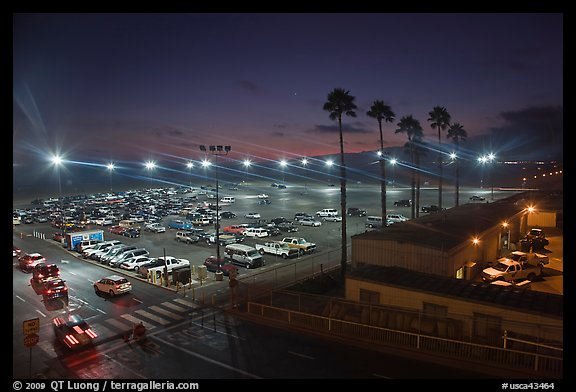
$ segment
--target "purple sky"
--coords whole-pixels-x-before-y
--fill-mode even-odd
[[[396,114],[396,122],[384,126],[385,147],[402,146],[407,136],[394,134],[399,118],[412,114],[423,126],[426,141],[437,144],[437,131],[429,127],[428,112],[435,106],[445,106],[454,121],[462,124],[469,134],[469,146],[482,145],[502,156],[513,151],[526,152],[526,159],[562,158],[563,126],[563,14],[146,14],[16,14],[13,19],[14,166],[26,166],[46,152],[61,151],[68,159],[98,162],[201,159],[198,144],[231,144],[235,160],[245,157],[275,159],[339,153],[337,125],[322,108],[330,91],[342,87],[356,97],[357,118],[344,118],[344,136],[346,152],[376,150],[379,146],[378,123],[366,114],[374,100],[384,100]]]

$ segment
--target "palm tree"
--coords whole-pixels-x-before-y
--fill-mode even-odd
[[[447,129],[450,125],[451,117],[445,107],[435,106],[429,113],[428,121],[431,121],[431,127],[438,130],[438,137],[439,145],[441,145],[441,132]],[[439,166],[439,199],[438,204],[440,211],[442,208],[442,193],[443,171],[443,158],[441,148],[439,148],[440,153],[439,154],[438,162]]]
[[[380,161],[381,183],[381,207],[383,220],[386,215],[386,183],[385,168],[384,149],[383,142],[382,121],[389,122],[393,122],[395,115],[389,106],[384,104],[384,102],[376,99],[367,114],[368,116],[374,118],[378,121],[380,134]]]
[[[322,109],[329,112],[329,118],[333,120],[338,120],[339,127],[340,159],[341,208],[342,224],[341,236],[342,234],[341,265],[341,276],[343,282],[347,266],[347,256],[346,207],[346,172],[344,158],[344,150],[342,126],[342,114],[352,117],[356,117],[355,109],[358,107],[354,104],[355,97],[350,95],[349,91],[340,88],[336,88],[328,94],[327,100]]]
[[[413,166],[412,171],[412,199],[413,201],[411,209],[411,219],[415,218],[415,204],[414,202],[416,198],[416,178],[415,176],[416,172],[415,168],[416,164],[416,143],[420,142],[423,136],[423,130],[418,120],[416,120],[412,115],[408,115],[401,118],[397,124],[398,128],[394,133],[404,133],[408,136],[408,141],[405,145],[410,154]],[[383,220],[387,219],[384,215]]]
[[[456,146],[456,187],[455,202],[455,206],[459,206],[459,165],[458,161],[459,143],[465,141],[467,137],[467,132],[460,123],[454,123],[448,128],[447,138],[452,139],[452,140]]]

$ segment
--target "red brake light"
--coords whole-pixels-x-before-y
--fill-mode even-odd
[[[71,344],[66,343],[70,346],[70,344],[73,345],[77,344],[80,342],[72,335],[68,334],[67,336],[66,334],[65,340]]]
[[[93,339],[95,339],[97,336],[97,334],[90,328],[85,331],[88,336]]]

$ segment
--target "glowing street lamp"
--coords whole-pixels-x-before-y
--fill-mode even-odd
[[[150,172],[156,168],[156,163],[153,161],[147,161],[145,164],[145,168]],[[149,174],[150,184],[150,188],[152,188],[152,178],[151,174]]]
[[[189,161],[186,165],[189,170],[190,176],[190,188],[192,188],[192,170],[194,167],[194,166],[193,162]]]
[[[63,200],[62,192],[61,179],[60,167],[63,163],[63,159],[59,155],[55,155],[51,159],[57,170],[58,177],[59,195],[59,199],[58,197],[59,202],[60,216],[61,226],[64,238],[66,238],[66,225],[64,221]]]
[[[281,160],[280,160],[279,164],[282,169],[282,184],[285,185],[285,168],[287,165],[287,161],[283,159]]]
[[[307,158],[303,158],[302,157],[301,162],[302,165],[305,169],[308,163],[308,162]],[[307,191],[307,177],[305,174],[305,194]]]
[[[251,162],[250,159],[246,159],[243,161],[243,165],[245,169],[245,180],[244,178],[243,183],[246,183],[247,177],[248,168],[251,166]]]
[[[330,168],[333,166],[334,162],[332,159],[327,159],[329,160],[325,161],[325,164],[328,170],[328,180],[329,184],[331,183],[330,178]]]
[[[113,163],[109,163],[107,166],[107,168],[109,172],[110,188],[110,192],[112,192],[112,173],[115,168],[115,165]]]
[[[390,163],[392,166],[392,184],[395,189],[395,167],[398,162],[397,159],[393,158],[391,160],[390,158]]]

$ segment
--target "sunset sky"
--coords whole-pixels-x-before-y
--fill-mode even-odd
[[[344,117],[344,138],[346,152],[375,151],[379,146],[378,121],[365,115],[374,100],[384,100],[396,114],[396,121],[384,125],[384,147],[398,147],[406,143],[406,135],[393,133],[401,116],[411,115],[420,121],[427,141],[437,144],[437,131],[431,128],[428,114],[434,106],[445,106],[454,121],[462,124],[470,136],[466,148],[481,146],[494,150],[498,154],[530,159],[562,158],[563,128],[563,15],[531,13],[513,14],[360,14],[356,13],[320,14],[13,14],[13,166],[30,169],[52,153],[60,153],[72,160],[101,162],[158,160],[176,163],[201,158],[199,144],[232,145],[231,159],[276,159],[339,153],[338,126],[322,108],[330,91],[342,87],[356,98],[357,118]]]

